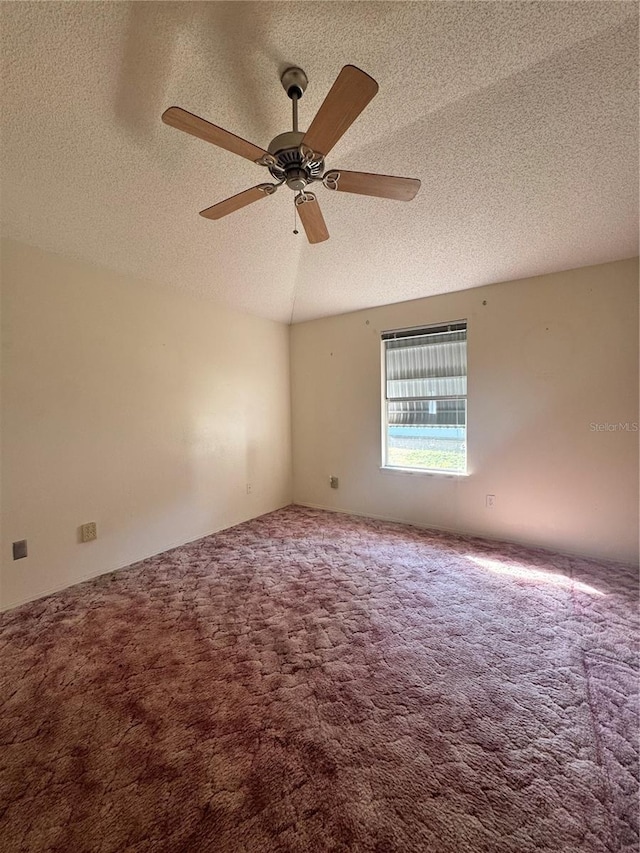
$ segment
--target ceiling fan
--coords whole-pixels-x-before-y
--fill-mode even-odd
[[[277,183],[262,183],[201,211],[200,215],[209,219],[219,219],[247,205],[273,194],[283,183],[296,193],[294,201],[309,243],[318,243],[328,239],[329,235],[316,195],[306,189],[317,181],[330,190],[407,201],[413,199],[421,186],[418,179],[332,169],[325,172],[325,158],[378,91],[378,84],[369,75],[352,65],[346,65],[339,74],[307,131],[302,133],[298,128],[298,102],[305,92],[308,81],[305,72],[297,67],[288,68],[281,76],[281,83],[292,101],[293,129],[276,136],[265,150],[177,106],[170,107],[162,115],[163,122],[241,156],[266,168]]]

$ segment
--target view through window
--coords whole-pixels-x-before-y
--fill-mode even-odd
[[[386,332],[382,334],[385,377],[383,464],[387,467],[455,472],[466,472],[467,321],[458,321],[450,324]]]

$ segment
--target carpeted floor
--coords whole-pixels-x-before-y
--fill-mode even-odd
[[[636,570],[533,550],[297,507],[290,507],[4,614],[0,621],[0,849],[4,851],[219,853],[482,853],[630,853],[638,851]]]

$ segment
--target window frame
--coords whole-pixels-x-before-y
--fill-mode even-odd
[[[418,400],[463,399],[465,403],[465,418],[464,469],[458,470],[452,470],[441,468],[427,468],[392,465],[388,463],[388,421],[387,372],[386,344],[388,340],[392,340],[391,335],[397,335],[400,339],[404,334],[408,337],[418,336],[420,332],[426,332],[464,324],[466,337],[465,341],[468,347],[469,333],[469,326],[468,319],[463,318],[453,321],[448,321],[423,325],[383,330],[380,337],[381,371],[381,461],[380,470],[385,472],[414,475],[457,477],[469,477],[468,454],[468,386],[466,395],[449,395],[434,397],[408,398],[401,398],[405,401]],[[468,384],[468,348],[466,357],[466,375]]]

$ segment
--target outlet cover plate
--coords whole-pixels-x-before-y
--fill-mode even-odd
[[[97,527],[96,522],[90,522],[85,524],[81,525],[80,530],[80,537],[82,542],[88,542],[97,539]]]

